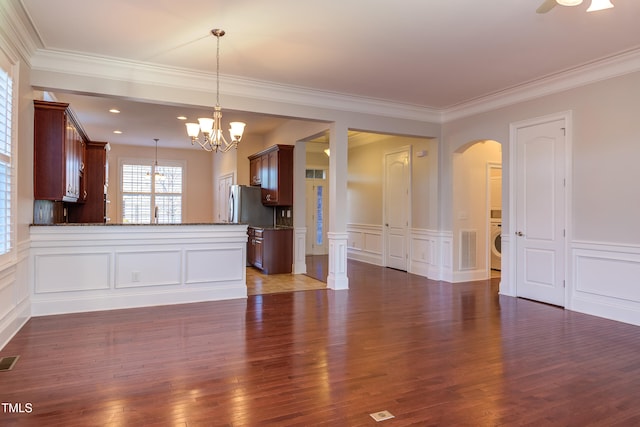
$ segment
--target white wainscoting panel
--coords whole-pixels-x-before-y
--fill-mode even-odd
[[[0,267],[0,351],[7,343],[20,329],[28,320],[31,316],[30,293],[28,284],[29,246],[29,241],[22,241],[17,244],[16,250],[17,254],[16,259]]]
[[[327,234],[329,250],[329,261],[327,281],[327,288],[335,290],[348,290],[347,261],[348,256],[347,251],[348,233],[342,233],[328,232]]]
[[[83,253],[71,252],[63,254],[42,254],[34,256],[36,286],[34,291],[36,294],[78,291],[105,290],[110,288],[109,274],[111,265],[109,253]]]
[[[637,325],[640,325],[640,246],[604,244],[595,242],[573,242],[571,249],[572,258],[569,297],[567,308],[573,310]]]
[[[442,264],[443,242],[446,238],[446,234],[434,230],[422,229],[410,229],[410,259],[409,272],[415,274],[435,280],[442,280],[443,274]]]
[[[234,249],[212,248],[203,248],[201,249],[190,249],[185,252],[186,260],[186,271],[185,284],[189,285],[192,284],[214,283],[232,281],[243,281],[247,270],[244,265],[240,265],[237,260],[244,255],[241,248]]]
[[[306,239],[307,227],[294,227],[294,251],[293,274],[304,274],[307,272],[306,265]]]
[[[453,269],[453,232],[441,232],[441,251],[440,255],[441,271],[441,276],[440,280],[450,282],[454,282]]]
[[[149,249],[129,252],[123,251],[115,251],[116,275],[115,289],[120,288],[150,286],[177,285],[181,284],[182,268],[181,250],[150,250]]]
[[[377,265],[383,265],[382,252],[383,254],[382,233],[382,225],[357,224],[347,224],[348,258]]]
[[[230,299],[247,297],[246,280],[246,225],[228,224],[184,224],[180,225],[81,225],[31,226],[30,277],[30,294],[32,315],[41,315]]]

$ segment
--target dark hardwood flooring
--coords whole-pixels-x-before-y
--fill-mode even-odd
[[[1,426],[369,426],[631,426],[640,425],[640,328],[528,301],[497,295],[497,279],[450,285],[401,272],[349,261],[349,291],[309,291],[250,296],[247,300],[237,300],[32,318],[1,352],[0,356],[21,355],[13,371],[0,372]],[[377,424],[368,414],[388,409],[396,417]],[[31,405],[32,413],[9,413],[4,403]]]

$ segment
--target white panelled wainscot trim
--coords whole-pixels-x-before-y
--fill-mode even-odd
[[[411,229],[410,234],[410,259],[409,272],[418,275],[434,280],[438,280],[451,281],[452,275],[452,234],[449,232],[439,232],[434,230],[420,229]]]
[[[624,245],[594,242],[575,241],[570,244],[571,257],[567,309],[628,323],[640,326],[640,246],[634,245]]]
[[[304,274],[307,272],[306,263],[306,237],[307,227],[294,227],[294,255],[293,274]]]
[[[91,225],[31,226],[31,250],[29,266],[32,272],[31,295],[32,314],[36,316],[54,314],[240,298],[247,298],[246,277],[246,225],[217,224],[185,224],[181,225]]]
[[[383,250],[382,241],[382,225],[356,224],[347,224],[348,246],[348,258],[376,265],[383,265],[382,250]]]
[[[414,229],[410,230],[409,254],[410,260],[408,272],[435,280],[441,280],[452,282],[453,275],[452,248],[452,233],[425,229]],[[348,258],[376,265],[383,265],[382,225],[356,224],[347,224],[348,244]]]
[[[29,245],[28,240],[17,244],[17,257],[14,263],[4,266],[0,271],[0,349],[2,349],[6,344],[20,329],[28,320],[31,314],[31,308],[29,296],[28,277]]]

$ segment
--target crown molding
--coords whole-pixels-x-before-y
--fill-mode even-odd
[[[17,6],[15,1],[0,1],[0,40],[1,46],[15,57],[20,56],[23,61],[30,65],[30,59],[33,54],[42,43],[40,38],[30,18],[21,5]]]
[[[486,112],[545,96],[612,78],[635,72],[640,71],[640,47],[570,69],[524,84],[461,104],[452,108],[441,110],[443,123]]]
[[[215,74],[176,67],[167,67],[149,63],[129,61],[116,58],[85,55],[72,52],[47,49],[37,49],[31,59],[33,70],[139,83],[156,85],[215,94],[214,90],[216,86]],[[226,75],[220,75],[220,90],[222,94],[311,107],[396,118],[439,123],[442,116],[438,110],[419,106],[397,103],[376,99],[316,90],[312,89]]]

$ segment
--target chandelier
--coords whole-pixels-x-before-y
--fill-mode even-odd
[[[199,118],[197,123],[186,123],[187,133],[191,140],[193,146],[196,142],[205,150],[211,152],[227,152],[232,148],[236,148],[242,137],[244,131],[245,123],[241,122],[231,122],[229,131],[231,140],[229,143],[225,138],[221,126],[222,113],[219,100],[220,94],[219,85],[220,41],[220,37],[225,36],[225,31],[220,29],[213,29],[210,33],[217,38],[216,65],[216,103],[213,114],[213,118]],[[202,132],[202,139],[198,136]]]

